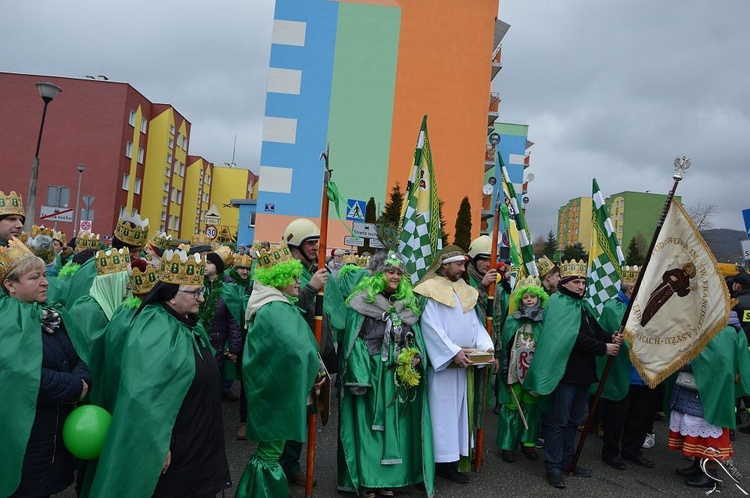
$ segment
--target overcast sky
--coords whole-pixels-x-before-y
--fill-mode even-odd
[[[715,227],[743,229],[741,211],[750,207],[750,71],[749,0],[697,1],[503,0],[498,17],[512,25],[503,42],[503,68],[493,88],[502,94],[500,121],[529,124],[534,180],[529,187],[527,213],[533,236],[543,235],[556,224],[557,209],[571,198],[591,195],[591,179],[596,177],[604,195],[627,190],[666,193],[672,185],[673,158],[685,155],[694,163],[677,190],[688,207],[698,202],[718,205]],[[76,77],[104,74],[113,80],[128,82],[152,101],[172,104],[193,124],[190,154],[200,155],[219,165],[232,160],[234,138],[237,134],[236,164],[258,170],[274,0],[158,1],[103,2],[99,0],[41,1],[12,0],[4,2],[0,19],[0,71]]]

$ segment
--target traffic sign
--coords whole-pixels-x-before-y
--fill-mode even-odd
[[[348,221],[363,222],[365,217],[365,213],[366,205],[365,201],[361,200],[351,199],[347,199],[347,213],[346,218]]]
[[[212,240],[216,239],[218,232],[217,227],[213,225],[210,225],[206,226],[206,235]]]
[[[747,236],[750,237],[750,209],[746,209],[742,211],[746,230]]]
[[[89,220],[81,220],[79,224],[79,232],[91,232],[92,228],[92,222]]]
[[[218,209],[215,204],[212,204],[208,211],[204,215],[204,222],[208,225],[219,225],[221,222],[221,217]]]
[[[49,206],[40,206],[40,220],[46,220],[60,222],[73,222],[73,208],[68,208]]]
[[[376,224],[371,223],[356,222],[352,224],[352,232],[356,235],[360,237],[372,239],[377,239],[377,235]]]
[[[379,239],[375,238],[373,239],[369,239],[369,243],[371,248],[385,248],[385,246],[381,243]]]
[[[348,246],[355,246],[359,247],[364,246],[364,239],[360,237],[355,238],[355,237],[346,236],[345,238],[344,236],[344,244]]]
[[[744,262],[750,261],[750,239],[746,239],[741,241],[741,247],[743,259]]]

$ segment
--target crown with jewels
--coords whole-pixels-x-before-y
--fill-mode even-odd
[[[14,191],[12,191],[7,196],[4,192],[0,191],[0,216],[13,215],[18,215],[26,217],[21,196]]]
[[[345,265],[347,264],[356,265],[358,264],[358,260],[359,258],[354,254],[345,254],[342,259],[342,263]]]
[[[190,246],[194,248],[203,246],[207,246],[211,247],[211,251],[216,250],[216,245],[209,236],[204,233],[198,233],[193,235],[190,241]]]
[[[282,242],[278,248],[273,248],[269,251],[266,251],[259,242],[254,248],[258,256],[258,264],[261,268],[268,269],[280,263],[291,261],[294,259],[286,243]]]
[[[24,231],[20,233],[17,238],[23,243],[28,245],[29,233]]]
[[[117,249],[113,249],[107,250],[99,250],[95,256],[96,270],[98,276],[127,271],[130,263],[130,258],[128,248]]]
[[[53,238],[53,229],[49,228],[45,228],[44,226],[33,225],[32,230],[30,235],[31,237],[35,237],[39,235],[45,235],[51,237],[49,238]]]
[[[231,250],[228,246],[221,245],[213,251],[213,252],[219,256],[224,264],[225,268],[228,269],[233,266],[234,262],[234,255]]]
[[[79,253],[87,249],[93,249],[98,250],[100,246],[99,234],[95,234],[90,232],[80,232],[76,238],[76,243],[75,252]]]
[[[235,255],[234,260],[234,268],[251,268],[253,259],[252,257],[246,254],[240,255]]]
[[[52,236],[53,240],[57,240],[62,246],[66,246],[67,244],[66,234],[64,232],[60,231],[53,230],[53,234]]]
[[[623,266],[621,269],[622,273],[621,282],[627,284],[635,284],[638,278],[640,271],[640,267],[636,265],[632,266]]]
[[[569,261],[563,261],[560,265],[560,273],[561,279],[571,278],[572,277],[585,279],[587,276],[587,264],[584,260],[578,261],[574,259]]]
[[[540,278],[542,278],[546,275],[555,267],[555,263],[545,256],[543,256],[537,260],[536,264]]]
[[[529,276],[520,279],[516,282],[515,289],[521,289],[525,287],[535,286],[536,287],[541,287],[542,285],[539,277]]]
[[[155,250],[163,252],[171,247],[172,243],[172,236],[167,234],[164,232],[156,232],[149,241],[149,243]]]
[[[8,242],[8,246],[0,246],[0,282],[4,281],[9,273],[18,265],[25,261],[27,259],[36,257],[28,247],[16,237],[12,237]]]
[[[367,268],[369,265],[370,260],[370,256],[368,255],[366,256],[361,256],[356,258],[356,265],[362,268]]]
[[[159,280],[166,283],[181,285],[203,285],[205,269],[205,263],[199,253],[189,255],[185,252],[180,250],[166,250],[163,255],[159,265]]]
[[[123,216],[119,219],[115,228],[114,237],[127,245],[137,247],[142,247],[148,241],[149,223],[149,219],[142,220],[137,212],[134,216]]]
[[[55,254],[52,236],[52,230],[42,227],[34,225],[32,228],[31,236],[27,236],[27,240],[22,240],[31,250],[35,255],[43,259],[45,264],[49,264],[55,260]]]
[[[130,278],[131,288],[134,295],[147,295],[159,280],[157,268],[151,265],[147,265],[146,270],[142,272],[138,267],[133,268]]]

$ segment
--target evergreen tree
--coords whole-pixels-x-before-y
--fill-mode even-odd
[[[370,198],[366,205],[365,216],[365,223],[377,223],[377,208],[374,197],[370,197]],[[362,254],[364,252],[373,253],[373,249],[371,249],[370,244],[370,239],[365,239],[364,244],[358,248],[358,254]]]
[[[637,236],[634,236],[631,240],[628,246],[626,257],[626,261],[628,265],[636,265],[640,266],[644,263],[645,255],[641,246],[636,239]]]
[[[449,245],[448,238],[450,234],[446,230],[446,223],[443,216],[443,211],[444,201],[439,200],[439,214],[440,226],[442,245],[443,248]]]
[[[457,215],[455,226],[454,244],[466,251],[468,251],[471,241],[471,230],[472,226],[471,213],[471,207],[468,197],[464,197],[461,202]]]
[[[579,260],[588,261],[588,255],[585,250],[581,242],[577,242],[572,245],[565,247],[562,256],[562,261],[569,261],[573,259]]]
[[[386,204],[383,211],[377,220],[377,224],[395,226],[400,228],[401,216],[404,200],[404,193],[400,190],[400,186],[397,182],[396,185],[392,188],[389,201]]]
[[[553,231],[550,229],[543,247],[542,252],[543,255],[548,257],[550,260],[554,261],[558,243],[557,239]]]

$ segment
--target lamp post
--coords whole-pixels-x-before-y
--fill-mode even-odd
[[[79,221],[80,208],[81,190],[82,174],[85,168],[85,164],[80,163],[76,166],[79,173],[78,186],[77,190],[76,209],[74,215],[74,219],[73,234],[74,238],[77,234]]]
[[[28,196],[27,199],[26,216],[24,230],[30,234],[35,218],[36,192],[37,188],[39,161],[39,152],[46,114],[48,105],[62,89],[52,83],[46,82],[38,82],[36,86],[44,103],[43,111],[35,153],[32,165]]]

